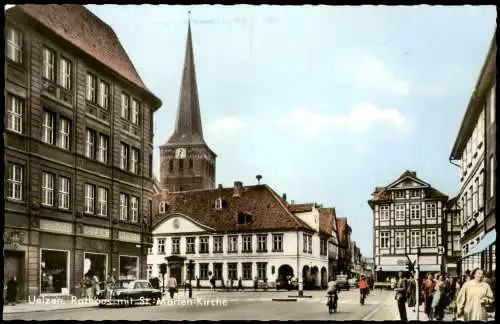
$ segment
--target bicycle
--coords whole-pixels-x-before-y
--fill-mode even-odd
[[[337,306],[338,298],[336,294],[333,294],[328,296],[328,305],[329,313],[332,314],[333,312],[337,312]]]

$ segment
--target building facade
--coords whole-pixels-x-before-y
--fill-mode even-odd
[[[151,127],[154,112],[161,106],[161,101],[147,89],[111,28],[81,5],[17,5],[6,10],[5,85],[5,182],[4,281],[15,275],[19,283],[19,299],[40,295],[65,295],[78,293],[76,288],[83,275],[97,275],[102,281],[109,272],[118,277],[145,277],[147,249],[150,245],[150,219],[153,193],[152,170],[153,133]]]
[[[190,24],[189,23],[186,43],[186,47],[179,102],[174,132],[164,145],[160,146],[160,179],[161,187],[170,191],[178,191],[202,189],[211,189],[215,187],[216,155],[205,142],[203,135],[199,101]]]
[[[413,262],[420,248],[420,272],[444,272],[444,260],[443,255],[446,244],[443,233],[445,229],[443,220],[444,216],[443,210],[448,200],[447,196],[435,189],[429,184],[418,178],[416,172],[411,172],[407,170],[396,180],[385,187],[376,187],[372,197],[368,202],[373,212],[374,232],[373,244],[374,248],[373,254],[377,273],[377,281],[384,281],[389,277],[397,277],[398,271],[406,271],[406,263],[409,257]]]
[[[496,231],[494,231],[496,221],[495,208],[496,131],[495,113],[496,107],[496,30],[487,57],[461,124],[457,137],[450,156],[450,161],[457,161],[460,168],[460,191],[459,202],[462,209],[461,221],[462,229],[461,237],[462,257],[460,261],[462,270],[471,270],[480,266],[490,271],[495,267],[494,256],[494,244],[496,240]]]
[[[461,269],[457,265],[461,257],[461,247],[460,243],[461,229],[460,223],[461,211],[458,201],[458,195],[448,201],[444,210],[444,221],[446,230],[444,232],[446,245],[445,248],[445,272],[453,276],[461,275]]]
[[[299,217],[290,210],[297,210],[296,206],[290,206],[267,185],[243,186],[242,182],[235,182],[234,188],[223,188],[177,192],[169,192],[165,190],[155,198],[154,225],[153,232],[154,244],[148,256],[149,277],[161,277],[160,264],[167,263],[167,277],[175,277],[179,283],[198,279],[202,287],[209,287],[209,279],[214,276],[218,286],[228,284],[228,279],[236,281],[241,278],[244,287],[253,287],[254,280],[265,281],[272,287],[275,282],[291,276],[301,279],[305,288],[326,286],[328,263],[327,244],[331,230],[327,225],[330,221],[321,219],[325,214],[319,213],[314,209],[308,212],[303,211]],[[191,259],[194,263],[193,275],[189,276],[187,264]]]
[[[352,274],[352,245],[351,236],[352,232],[351,228],[348,223],[346,217],[337,218],[337,232],[339,244],[339,254],[337,262],[337,274],[344,274],[350,277]]]

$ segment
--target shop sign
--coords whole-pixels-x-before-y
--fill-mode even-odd
[[[123,231],[119,231],[118,239],[121,241],[133,242],[134,243],[139,243],[141,242],[141,238],[140,234],[129,232]]]
[[[105,228],[98,227],[92,226],[88,226],[84,225],[83,228],[83,234],[87,236],[97,237],[100,238],[109,239],[110,237],[110,230]]]
[[[61,233],[68,234],[73,234],[73,224],[69,223],[55,221],[49,220],[40,220],[40,230],[45,231]]]

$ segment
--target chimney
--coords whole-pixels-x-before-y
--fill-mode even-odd
[[[415,171],[411,171],[413,172],[410,172],[412,176],[416,178],[417,177],[417,173]]]
[[[286,193],[283,193],[282,195],[282,199],[286,202],[287,202],[287,198]]]
[[[221,184],[219,184],[218,187],[219,190],[222,190],[223,189],[223,185]]]
[[[233,197],[240,197],[242,195],[243,191],[243,185],[241,181],[236,181],[234,182]]]

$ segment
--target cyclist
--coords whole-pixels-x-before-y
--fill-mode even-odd
[[[338,294],[337,283],[332,277],[328,283],[328,287],[326,291],[327,303],[326,301],[327,306],[329,301],[329,296],[333,296],[334,300],[334,303],[335,305],[338,299]]]
[[[366,297],[368,293],[369,288],[367,280],[366,281],[365,276],[361,276],[361,279],[359,283],[360,292],[360,296],[361,300],[364,300]]]

